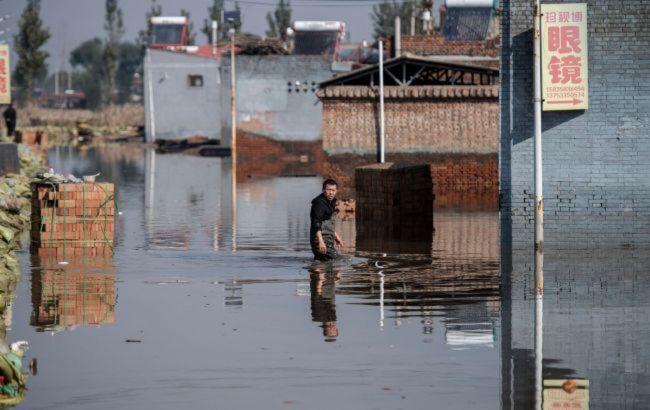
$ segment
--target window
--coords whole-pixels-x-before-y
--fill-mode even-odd
[[[203,76],[201,75],[189,75],[188,78],[188,82],[190,87],[203,87],[204,82],[203,81]]]

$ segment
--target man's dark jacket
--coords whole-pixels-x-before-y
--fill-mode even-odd
[[[321,193],[320,195],[313,199],[311,203],[312,205],[310,215],[311,222],[310,229],[310,240],[313,244],[316,240],[316,232],[321,229],[322,222],[330,219],[335,212],[336,204],[336,197],[332,201],[328,201],[325,195]]]

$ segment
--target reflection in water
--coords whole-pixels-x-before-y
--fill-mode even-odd
[[[569,409],[584,410],[589,410],[589,380],[583,380],[545,379],[543,382],[543,410]]]
[[[650,282],[646,279],[650,268],[650,253],[645,249],[620,249],[616,250],[595,248],[575,251],[546,249],[544,265],[543,346],[544,357],[541,368],[543,379],[589,379],[589,403],[596,408],[643,408],[648,404],[650,380],[648,373],[650,354],[645,347],[650,337]],[[503,264],[503,289],[510,302],[503,309],[502,377],[504,405],[509,408],[532,408],[535,396],[534,385],[535,363],[532,359],[535,342],[534,314],[535,310],[534,285],[534,252],[505,249],[508,263]]]
[[[153,150],[146,150],[145,203],[145,217],[148,237],[147,246],[153,249],[168,249],[189,250],[191,240],[199,243],[212,242],[213,249],[218,249],[223,239],[221,215],[230,194],[230,186],[226,180],[227,168],[226,159],[195,157],[179,154],[158,154]]]
[[[323,330],[323,335],[326,342],[333,342],[339,336],[337,322],[335,298],[336,283],[340,278],[340,273],[341,269],[336,267],[333,262],[314,262],[309,269],[310,277],[311,311],[312,320],[316,322],[320,322]]]
[[[230,159],[226,158],[207,158],[176,154],[158,154],[152,150],[147,150],[145,156],[146,169],[145,180],[145,217],[147,237],[146,249],[163,250],[167,249],[186,250],[209,249],[213,250],[268,251],[288,250],[293,252],[308,248],[309,210],[308,194],[320,191],[321,178],[292,178],[254,179],[239,181],[237,185],[237,202],[232,202],[232,187]],[[233,203],[237,208],[237,213],[232,212]]]
[[[243,308],[243,285],[236,280],[231,279],[224,282],[224,305],[229,308],[234,308],[239,309]]]
[[[500,315],[499,251],[497,240],[498,216],[493,212],[479,212],[461,213],[440,211],[435,216],[436,229],[421,227],[411,235],[408,231],[400,230],[398,238],[379,230],[356,228],[356,253],[369,259],[347,267],[342,271],[336,292],[361,299],[357,304],[380,306],[380,327],[386,317],[393,319],[397,327],[404,318],[421,317],[422,333],[433,334],[433,318],[437,316],[444,318],[446,343],[455,348],[484,346],[493,347],[496,340],[497,322]],[[344,242],[348,240],[345,235],[355,230],[342,230]],[[375,234],[365,236],[370,230]]]
[[[482,304],[463,305],[459,308],[455,307],[448,311],[445,323],[445,339],[447,344],[458,348],[483,346],[488,347],[494,347],[496,326],[495,319],[498,315],[499,303],[489,302]]]
[[[58,331],[78,325],[97,325],[113,323],[115,319],[115,270],[111,258],[72,258],[67,265],[59,265],[55,259],[46,259],[35,256],[33,260],[34,268],[32,272],[32,301],[33,309],[31,323],[38,331]]]

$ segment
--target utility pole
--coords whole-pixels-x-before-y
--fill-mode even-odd
[[[54,74],[54,92],[55,96],[58,96],[60,94],[59,85],[59,78],[60,72],[58,69]]]
[[[536,283],[537,293],[543,293],[543,255],[544,243],[543,220],[543,189],[542,166],[542,108],[541,85],[541,47],[540,24],[540,0],[534,0],[534,136],[535,180],[535,197],[536,201],[535,228],[536,270]]]
[[[236,236],[237,214],[237,146],[236,99],[236,75],[235,71],[236,67],[235,60],[235,34],[234,23],[231,34],[231,68],[230,91],[231,113],[231,138],[232,188],[232,248],[233,252],[236,252]]]
[[[380,163],[385,163],[385,130],[384,107],[384,91],[383,58],[383,52],[384,48],[383,45],[383,41],[379,40],[379,76],[380,108],[380,149],[379,155]]]
[[[216,56],[217,52],[218,38],[217,39],[218,31],[218,23],[216,20],[212,20],[212,56]]]
[[[533,4],[534,52],[534,154],[535,170],[535,197],[536,201],[535,212],[535,264],[536,284],[535,315],[535,409],[542,409],[543,380],[542,376],[543,356],[543,268],[544,252],[543,213],[543,190],[542,167],[542,108],[541,85],[541,35],[540,24],[541,15],[540,0],[534,0]]]

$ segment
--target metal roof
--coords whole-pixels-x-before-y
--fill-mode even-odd
[[[498,84],[499,70],[475,65],[453,63],[448,61],[426,58],[407,54],[384,61],[384,85],[389,86],[444,85],[491,85]],[[379,84],[379,68],[377,63],[333,78],[320,83],[320,87],[323,88],[334,85],[358,85],[373,86]]]

